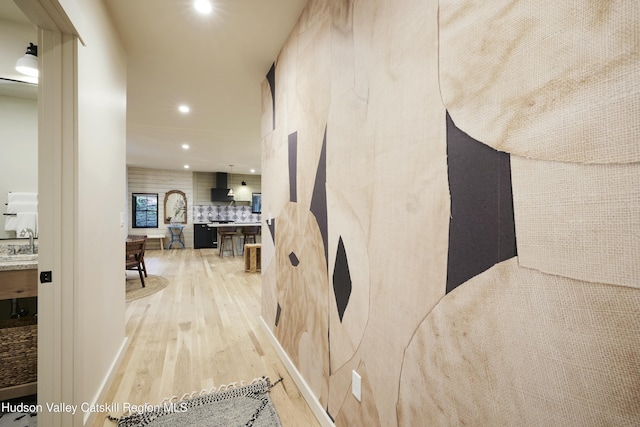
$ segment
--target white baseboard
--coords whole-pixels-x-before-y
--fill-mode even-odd
[[[334,423],[319,402],[312,391],[291,360],[286,352],[282,347],[277,339],[262,317],[260,315],[260,320],[263,327],[267,334],[268,338],[285,367],[297,386],[321,426],[326,427],[335,427]]]
[[[95,405],[103,402],[106,394],[112,384],[120,364],[129,345],[129,338],[125,337],[122,344],[98,389],[90,405]],[[85,412],[83,419],[83,425],[86,426],[93,425],[95,418],[99,413],[93,412]]]

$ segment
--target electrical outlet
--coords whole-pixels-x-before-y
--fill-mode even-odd
[[[361,401],[361,377],[354,369],[352,372],[352,393],[358,401]]]

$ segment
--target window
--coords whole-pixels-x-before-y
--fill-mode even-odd
[[[132,216],[133,220],[133,228],[158,228],[158,194],[134,193],[132,198],[133,214]]]
[[[261,213],[261,193],[252,193],[252,213]]]

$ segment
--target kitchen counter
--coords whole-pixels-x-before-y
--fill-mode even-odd
[[[235,227],[256,226],[261,226],[261,223],[259,222],[244,223],[240,222],[226,223],[221,223],[211,222],[213,223],[206,222],[207,226],[212,227],[220,228],[225,227]]]

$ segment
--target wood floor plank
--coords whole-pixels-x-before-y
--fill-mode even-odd
[[[320,426],[272,346],[260,324],[261,288],[259,273],[246,273],[242,256],[220,258],[214,249],[148,250],[144,257],[149,274],[164,276],[170,281],[169,286],[156,294],[127,303],[126,314],[126,332],[131,342],[103,403],[126,402],[133,404],[157,404],[166,398],[207,390],[227,384],[245,382],[264,375],[275,381],[282,376],[285,380],[271,390],[271,396],[284,426]],[[105,419],[106,414],[98,414],[92,427],[113,427],[114,423]]]

